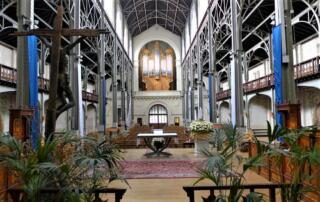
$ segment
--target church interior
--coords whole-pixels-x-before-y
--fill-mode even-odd
[[[0,201],[11,202],[73,201],[90,202],[161,202],[165,201],[218,202],[280,201],[285,202],[320,202],[320,0],[0,0]]]

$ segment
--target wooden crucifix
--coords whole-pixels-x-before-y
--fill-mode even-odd
[[[63,23],[63,19],[64,9],[61,3],[57,7],[57,13],[54,19],[53,29],[33,29],[29,31],[21,32],[16,32],[11,35],[18,36],[26,36],[33,35],[37,36],[44,42],[51,47],[51,65],[50,72],[49,95],[48,108],[46,114],[45,136],[47,140],[55,131],[56,121],[59,115],[70,108],[74,106],[74,97],[70,89],[68,76],[66,75],[67,67],[66,54],[86,37],[97,37],[101,34],[106,33],[106,30],[72,29],[65,29],[62,27]],[[75,36],[82,36],[73,43],[63,48],[61,46],[61,40],[62,36],[68,37]],[[50,45],[44,37],[50,37],[52,42]],[[62,104],[57,107],[57,96],[59,96],[60,101]],[[66,99],[67,97],[69,101],[69,104]]]

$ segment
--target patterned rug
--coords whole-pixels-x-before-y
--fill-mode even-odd
[[[143,159],[139,160],[127,160],[121,162],[122,170],[122,176],[127,179],[146,179],[151,178],[155,179],[162,178],[197,178],[198,176],[197,169],[201,168],[203,164],[203,160],[188,160],[180,159],[182,160],[172,159]]]

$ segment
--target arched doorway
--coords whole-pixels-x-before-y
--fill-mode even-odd
[[[16,96],[16,92],[12,91],[8,91],[10,92],[1,92],[0,95],[0,132],[9,132],[9,122],[10,118],[9,113],[9,109],[14,107],[15,100]]]
[[[227,102],[223,102],[222,104],[221,102],[220,109],[220,122],[223,123],[229,123],[230,121],[230,112],[229,103]]]
[[[267,127],[267,121],[270,120],[271,106],[271,99],[269,96],[263,95],[259,94],[261,95],[257,95],[252,98],[249,103],[249,120],[250,128],[255,129],[266,129]]]
[[[93,105],[91,104],[87,106],[87,112],[86,125],[87,133],[94,132],[96,131],[96,107]]]
[[[154,128],[162,128],[168,124],[168,113],[166,108],[162,105],[157,104],[157,105],[152,106],[149,111],[149,126],[153,127]]]

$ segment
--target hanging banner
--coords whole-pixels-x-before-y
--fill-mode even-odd
[[[273,52],[274,72],[274,76],[275,94],[275,101],[276,105],[284,103],[283,102],[282,82],[282,40],[281,29],[281,25],[279,25],[272,28],[272,34],[273,42],[272,40],[273,46]],[[276,117],[276,123],[282,126],[283,120],[281,113],[277,112]]]
[[[33,149],[38,147],[39,131],[40,133],[39,122],[39,115],[38,94],[38,63],[37,42],[37,37],[35,36],[28,36],[28,55],[29,77],[29,107],[34,110],[34,115],[32,120],[31,121],[31,141]]]

